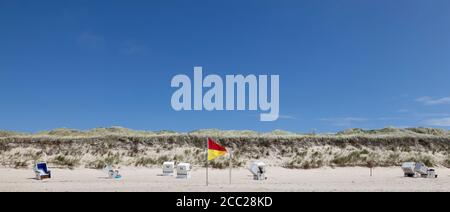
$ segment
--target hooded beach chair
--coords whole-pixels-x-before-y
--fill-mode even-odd
[[[164,162],[163,165],[163,176],[172,176],[174,173],[175,166],[175,162]]]
[[[189,163],[179,163],[177,166],[177,178],[186,179],[190,178],[191,174],[191,164]]]
[[[113,179],[121,179],[122,177],[119,173],[119,171],[118,170],[114,170],[111,165],[107,165],[103,170],[106,174],[107,172],[108,178]]]
[[[424,164],[420,162],[416,163],[417,162],[406,162],[402,164],[402,169],[404,172],[404,176],[407,177],[413,177],[432,178],[437,178],[438,176],[435,171],[434,169],[430,169]]]
[[[48,170],[47,164],[44,162],[40,162],[35,165],[34,170],[36,175],[36,179],[39,180],[46,179],[50,179],[51,177],[51,172],[52,171]]]
[[[252,172],[254,179],[255,180],[265,180],[268,178],[265,176],[266,172],[266,164],[262,162],[253,162],[249,168],[250,172]]]

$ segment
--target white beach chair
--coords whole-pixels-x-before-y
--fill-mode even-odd
[[[405,177],[413,177],[432,178],[437,178],[438,175],[436,173],[434,169],[429,169],[425,164],[418,162],[419,163],[413,162],[406,162],[402,164],[402,168]]]
[[[402,169],[404,173],[404,176],[407,177],[415,177],[416,175],[415,166],[416,168],[416,163],[414,162],[406,162],[402,164]]]
[[[262,162],[253,162],[250,167],[249,169],[252,174],[253,174],[254,180],[265,180],[268,178],[265,176],[266,172],[266,164]]]
[[[51,177],[51,172],[52,171],[48,170],[47,164],[44,162],[40,162],[35,165],[34,170],[36,177],[37,180],[50,179]]]
[[[107,175],[109,179],[121,179],[122,177],[119,173],[119,171],[118,170],[114,170],[111,165],[107,165],[103,170]]]
[[[163,165],[163,176],[172,176],[174,173],[175,166],[175,162],[164,162]]]
[[[177,166],[177,178],[183,179],[187,179],[190,178],[191,174],[191,165],[188,163],[179,163]]]

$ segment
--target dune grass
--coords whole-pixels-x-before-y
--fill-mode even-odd
[[[303,134],[279,130],[264,133],[249,131],[198,130],[186,133],[179,133],[171,131],[137,131],[120,127],[100,128],[83,131],[72,129],[58,129],[36,133],[20,133],[8,131],[0,131],[0,166],[19,168],[29,167],[37,161],[48,161],[52,166],[70,168],[83,167],[101,169],[107,164],[121,166],[152,167],[159,167],[165,161],[188,162],[196,166],[205,166],[205,142],[207,137],[212,137],[221,144],[234,150],[233,166],[238,167],[246,166],[250,161],[261,160],[272,166],[281,166],[286,168],[303,169],[319,168],[325,166],[334,167],[357,166],[397,166],[406,161],[414,161],[423,162],[430,166],[441,166],[450,167],[450,135],[448,131],[440,129],[418,128],[399,129],[393,128],[388,128],[377,130],[352,129],[334,134]],[[210,162],[210,166],[214,168],[227,168],[229,164],[228,159],[224,157]]]

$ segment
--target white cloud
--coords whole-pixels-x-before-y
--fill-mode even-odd
[[[282,119],[289,120],[297,120],[297,117],[290,115],[285,115],[281,114],[277,115],[271,115],[267,114],[267,117],[272,118],[277,118],[278,120]],[[260,114],[250,114],[246,116],[250,117],[255,117],[260,118]]]
[[[450,127],[450,117],[446,117],[448,118],[444,118],[430,119],[425,121],[425,124],[431,126],[448,127]]]
[[[406,113],[411,112],[407,109],[401,109],[397,110],[397,113]]]
[[[278,118],[278,120],[283,119],[292,120],[296,120],[298,119],[294,116],[289,115],[285,115],[279,114],[281,115],[267,115],[267,117],[272,118]],[[260,115],[252,114],[253,115],[249,115],[249,117],[258,117],[259,119]]]
[[[414,113],[413,115],[414,117],[423,118],[431,118],[435,117],[439,118],[446,117],[450,116],[450,114],[448,113]]]
[[[450,104],[450,97],[436,98],[429,97],[425,96],[427,97],[421,97],[415,100],[418,102],[422,103],[426,105],[437,105]]]
[[[400,117],[378,117],[380,118],[376,118],[375,120],[382,121],[388,121],[401,120],[405,118]]]
[[[296,120],[296,117],[288,115],[279,115],[279,118],[282,119],[287,119]]]
[[[139,53],[141,53],[145,52],[147,48],[143,45],[135,42],[136,41],[128,40],[123,45],[121,51],[122,53],[127,55],[131,55]]]
[[[103,48],[105,45],[105,39],[101,36],[94,33],[90,31],[84,31],[78,36],[77,40],[78,44],[86,47],[93,48]]]
[[[355,123],[359,123],[368,121],[369,120],[365,118],[353,117],[343,117],[339,118],[326,118],[320,119],[318,120],[328,122],[331,124],[335,126],[346,127],[348,127],[354,124]]]

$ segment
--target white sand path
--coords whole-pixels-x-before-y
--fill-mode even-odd
[[[188,192],[207,191],[217,191],[221,192],[236,191],[277,192],[288,191],[446,191],[450,191],[450,169],[440,168],[436,170],[439,175],[438,179],[404,178],[401,168],[374,168],[374,177],[369,177],[369,168],[327,168],[307,170],[293,170],[276,167],[268,167],[268,181],[254,181],[248,170],[244,169],[233,169],[232,185],[229,185],[228,170],[215,170],[210,169],[209,174],[210,185],[205,187],[205,168],[196,168],[192,173],[192,177],[186,180],[160,176],[161,169],[153,168],[121,168],[120,171],[123,176],[122,180],[115,180],[107,179],[105,174],[101,170],[83,169],[70,170],[66,169],[52,169],[53,179],[41,181],[33,179],[34,175],[31,170],[23,169],[14,169],[0,168],[0,191],[119,191],[184,191]]]

